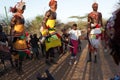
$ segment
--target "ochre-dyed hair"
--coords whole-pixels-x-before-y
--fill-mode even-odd
[[[95,5],[98,6],[98,3],[94,2],[92,5],[93,8]]]
[[[50,0],[49,5],[50,6],[51,6],[57,2],[56,0]]]

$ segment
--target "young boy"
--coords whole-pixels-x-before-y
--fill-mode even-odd
[[[72,27],[72,28],[69,32],[70,37],[69,35],[70,39],[70,44],[74,47],[69,48],[71,49],[71,58],[69,64],[71,65],[74,60],[74,64],[76,64],[77,60],[76,62],[76,56],[78,52],[78,40],[81,35],[81,34],[78,33],[77,24],[73,24]]]

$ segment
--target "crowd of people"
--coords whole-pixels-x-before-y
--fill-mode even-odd
[[[18,73],[22,73],[23,71],[22,66],[23,61],[27,58],[31,59],[35,59],[39,60],[41,55],[40,54],[40,49],[44,58],[45,56],[45,62],[47,65],[56,64],[57,64],[56,60],[55,59],[55,51],[56,49],[60,51],[60,52],[64,54],[65,53],[69,50],[71,55],[69,62],[70,65],[78,63],[77,62],[77,55],[79,51],[79,48],[81,52],[81,46],[80,47],[78,46],[81,45],[81,38],[82,34],[80,29],[78,29],[78,25],[75,23],[71,25],[71,29],[69,30],[66,28],[65,27],[61,30],[62,34],[57,33],[55,29],[56,25],[56,21],[57,15],[56,11],[57,9],[57,1],[55,0],[50,0],[49,5],[50,9],[47,11],[46,12],[43,19],[42,24],[40,28],[40,37],[37,36],[37,34],[28,34],[25,30],[25,25],[24,27],[25,21],[25,20],[23,16],[24,11],[26,7],[25,2],[23,2],[22,0],[15,5],[15,6],[10,8],[10,12],[14,13],[10,23],[11,30],[10,28],[10,38],[8,39],[6,34],[3,32],[3,28],[1,24],[0,27],[0,58],[3,64],[4,64],[4,60],[6,59],[10,61],[12,67],[14,67]],[[112,41],[116,41],[119,39],[117,38],[116,40],[115,33],[116,29],[113,28],[114,24],[113,24],[110,22],[116,19],[116,14],[120,11],[118,10],[116,11],[113,16],[115,17],[110,18],[106,25],[105,30],[102,20],[102,13],[97,11],[98,9],[98,2],[97,4],[96,2],[92,4],[92,7],[93,11],[88,14],[87,31],[87,36],[83,39],[87,39],[88,43],[88,51],[89,57],[87,62],[92,62],[92,55],[94,55],[94,63],[97,63],[97,54],[99,53],[98,48],[99,48],[102,41],[104,39],[108,46],[109,43],[107,42],[111,42],[110,49],[111,47],[113,49],[111,55],[114,51],[117,56],[117,52],[119,52],[118,48],[114,47],[113,46]],[[117,65],[119,65],[119,61],[118,57],[114,56],[115,60]],[[110,30],[109,30],[108,26],[111,26]],[[47,71],[48,76],[49,75],[49,71]],[[38,76],[38,80],[43,80],[40,79]],[[116,45],[119,47],[119,46],[117,43]],[[111,23],[111,25],[107,24],[110,23]],[[44,79],[44,80],[48,80],[46,79],[48,78]],[[107,32],[110,31],[111,33]],[[106,34],[106,35],[104,34],[105,32]],[[54,78],[50,79],[53,80],[53,79]],[[4,56],[3,54],[4,52]],[[117,57],[117,61],[116,59]]]
[[[74,57],[76,57],[77,52],[78,40],[79,36],[81,36],[81,32],[77,30],[77,24],[73,24],[70,31],[68,33],[68,30],[64,28],[60,31],[62,31],[62,35],[56,32],[55,27],[56,17],[57,1],[53,0],[50,1],[49,4],[50,9],[47,11],[46,12],[42,22],[42,25],[40,29],[40,33],[41,33],[40,37],[37,36],[37,34],[29,34],[29,33],[25,31],[25,20],[23,16],[24,11],[26,8],[25,2],[21,1],[17,3],[14,7],[10,7],[10,12],[14,13],[11,19],[10,26],[10,30],[9,39],[8,37],[3,31],[3,27],[4,26],[0,25],[0,58],[3,64],[5,64],[4,62],[6,59],[10,61],[12,67],[16,69],[16,71],[18,74],[22,74],[23,72],[23,61],[28,58],[31,59],[35,59],[39,60],[41,58],[40,51],[41,50],[43,58],[44,56],[45,58],[45,63],[48,65],[55,64],[57,63],[55,59],[55,49],[60,50],[61,53],[66,53],[68,49],[68,47],[71,47],[71,55]],[[76,44],[74,46],[74,40]],[[5,45],[6,49],[3,49]],[[74,39],[75,36],[75,41]],[[6,52],[6,56],[5,54]],[[2,51],[3,50],[5,51]]]

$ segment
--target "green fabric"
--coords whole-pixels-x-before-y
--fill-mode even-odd
[[[53,35],[46,40],[49,42],[50,42],[50,41],[58,39],[57,35]]]
[[[101,27],[101,29],[100,27],[101,31],[104,31],[104,28]]]
[[[93,39],[96,39],[96,35],[91,35],[92,40]]]
[[[48,28],[49,31],[51,31],[55,30],[55,28]]]
[[[28,55],[23,51],[19,51],[18,53],[20,57],[21,58],[23,58]]]
[[[25,39],[25,35],[23,35],[19,37],[21,38],[19,39]]]

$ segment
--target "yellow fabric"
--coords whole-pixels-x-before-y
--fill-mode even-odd
[[[54,28],[55,24],[55,20],[50,20],[48,19],[46,23],[46,27],[47,26],[50,28]]]
[[[55,32],[55,30],[51,30],[53,31],[49,31],[49,34],[54,34]]]
[[[13,46],[16,50],[20,50],[27,49],[27,46],[25,38],[24,40],[17,40],[13,45]]]
[[[18,24],[20,25],[15,25],[14,28],[15,31],[19,33],[23,32],[24,30],[24,25],[22,24]]]
[[[41,27],[40,31],[43,36],[46,36],[48,32],[48,29],[44,29]]]
[[[56,47],[61,46],[61,39],[56,36],[58,35],[54,35],[52,36],[45,41],[46,49],[47,52],[50,48],[52,48]]]
[[[51,34],[55,32],[55,30],[49,30],[48,32],[48,29],[43,29],[45,28],[41,27],[40,31],[43,36],[46,36],[48,33]],[[55,24],[55,20],[50,20],[48,19],[46,23],[46,26],[50,28],[54,29]]]

